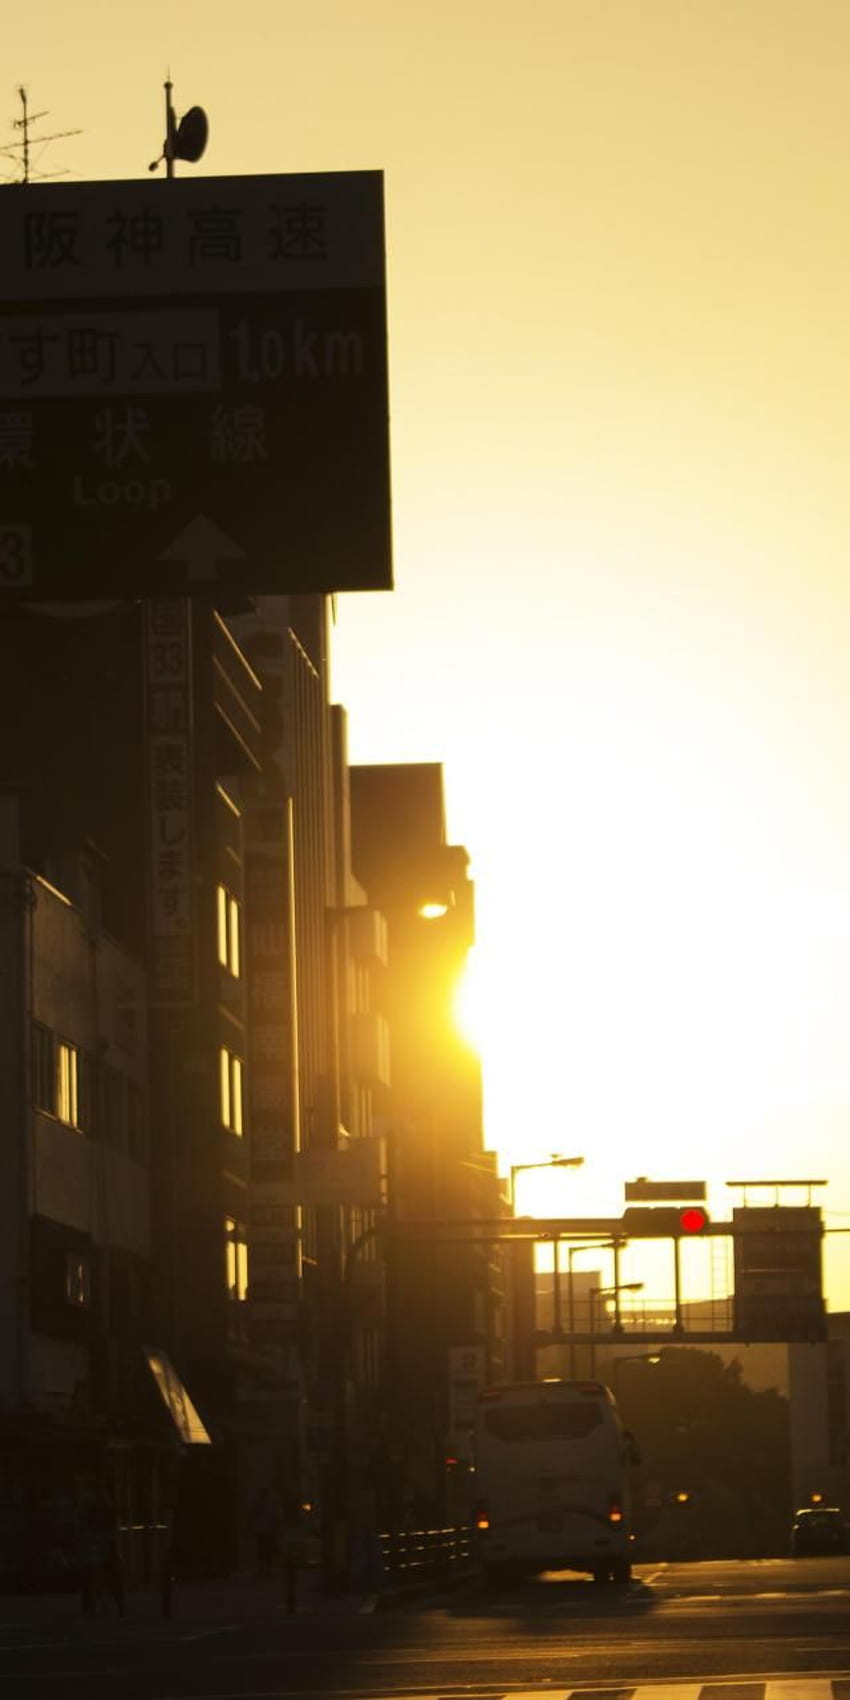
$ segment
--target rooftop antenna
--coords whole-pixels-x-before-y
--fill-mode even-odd
[[[191,107],[178,122],[172,100],[173,86],[169,73],[164,85],[166,130],[162,154],[148,166],[150,172],[156,171],[164,159],[166,166],[166,176],[169,181],[174,177],[174,163],[177,158],[196,163],[202,156],[207,145],[209,127],[206,114],[200,106]]]
[[[34,114],[29,113],[26,88],[19,84],[18,91],[21,103],[22,116],[12,121],[13,128],[22,132],[22,139],[5,147],[0,147],[0,157],[10,160],[22,167],[21,177],[4,177],[7,183],[26,186],[35,178],[42,180],[67,175],[66,169],[55,172],[34,172],[31,167],[31,148],[34,143],[42,147],[54,140],[81,134],[81,130],[73,129],[44,136],[31,136],[31,126],[48,115],[45,110]]]

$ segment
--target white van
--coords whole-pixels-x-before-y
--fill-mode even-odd
[[[614,1397],[607,1387],[596,1381],[548,1381],[497,1386],[482,1391],[477,1403],[475,1517],[478,1555],[489,1581],[515,1574],[567,1568],[590,1573],[597,1582],[627,1583],[630,1579],[631,1511],[629,1465],[638,1461],[634,1438],[623,1430]]]

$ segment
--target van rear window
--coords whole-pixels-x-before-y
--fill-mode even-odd
[[[584,1439],[602,1424],[602,1412],[599,1406],[589,1403],[547,1404],[514,1406],[504,1405],[495,1406],[483,1412],[482,1423],[484,1432],[505,1443],[523,1443],[556,1439],[575,1440]]]

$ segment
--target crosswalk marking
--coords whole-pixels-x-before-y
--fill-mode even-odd
[[[792,1678],[770,1681],[765,1686],[765,1700],[833,1700],[832,1683],[830,1679],[813,1680],[804,1678]]]
[[[802,1678],[750,1679],[738,1677],[734,1679],[709,1679],[698,1681],[662,1681],[649,1683],[597,1685],[582,1688],[552,1687],[507,1691],[502,1700],[723,1700],[724,1690],[737,1700],[839,1700],[831,1678]],[[840,1684],[839,1694],[845,1690],[847,1678],[836,1678],[836,1685]]]

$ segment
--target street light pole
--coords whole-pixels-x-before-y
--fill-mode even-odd
[[[515,1179],[517,1174],[524,1171],[549,1167],[574,1168],[584,1166],[584,1156],[566,1157],[553,1153],[549,1158],[537,1161],[514,1164],[510,1166],[510,1200],[512,1212],[515,1208]]]
[[[614,1243],[610,1240],[568,1246],[568,1331],[570,1338],[570,1375],[575,1380],[577,1373],[577,1354],[575,1338],[575,1311],[573,1259],[579,1252],[616,1249]]]
[[[623,1283],[618,1282],[611,1286],[592,1286],[589,1290],[590,1307],[591,1361],[591,1379],[595,1378],[596,1363],[595,1322],[595,1310],[594,1299],[599,1296],[613,1296],[615,1303],[615,1329],[619,1328],[620,1321],[619,1300],[619,1294],[623,1291],[637,1291],[642,1290],[644,1285],[643,1281]]]
[[[519,1172],[547,1167],[576,1168],[583,1166],[584,1156],[566,1157],[553,1152],[549,1158],[542,1161],[513,1164],[510,1168],[510,1198],[511,1212],[515,1214],[515,1186],[516,1176]],[[556,1236],[553,1240],[553,1331],[557,1336],[562,1333],[559,1257],[559,1242]]]

